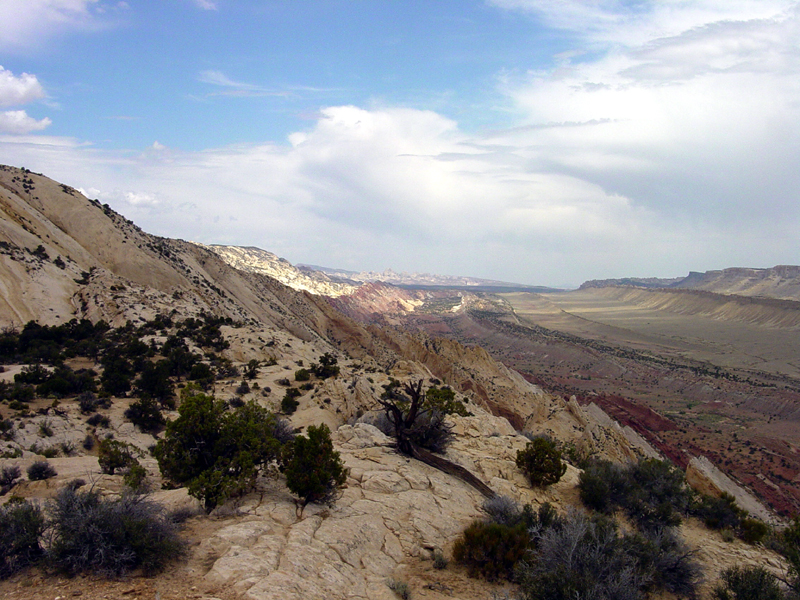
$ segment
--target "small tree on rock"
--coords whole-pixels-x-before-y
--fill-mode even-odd
[[[391,433],[395,438],[398,450],[402,453],[422,461],[471,485],[487,497],[494,497],[494,493],[488,486],[465,468],[435,454],[444,452],[452,436],[450,426],[444,421],[447,415],[471,416],[462,402],[456,399],[453,389],[432,387],[424,394],[422,390],[423,382],[406,383],[402,386],[397,380],[392,379],[384,388],[384,393],[378,401],[383,409],[392,429]]]
[[[330,431],[326,424],[308,427],[308,436],[297,436],[285,446],[284,463],[287,487],[302,500],[303,506],[311,502],[331,505],[333,503],[339,491],[344,485],[350,470],[345,468],[338,452],[334,450],[330,435]]]

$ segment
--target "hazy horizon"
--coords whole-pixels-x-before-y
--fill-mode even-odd
[[[556,287],[575,287],[585,280],[628,277],[682,277],[693,271],[799,264],[800,188],[800,2],[772,0],[579,1],[517,0],[402,2],[176,0],[158,3],[110,0],[5,0],[0,11],[0,162],[39,171],[108,204],[151,233],[209,243],[259,247],[296,262],[354,270],[424,272]]]

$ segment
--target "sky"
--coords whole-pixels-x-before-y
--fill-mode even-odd
[[[800,263],[800,2],[779,0],[187,0],[0,0],[0,162],[38,171],[108,204],[150,233],[206,243],[258,246],[294,262],[357,270],[428,272],[560,287],[575,287],[585,280],[618,277],[679,277],[693,271]]]

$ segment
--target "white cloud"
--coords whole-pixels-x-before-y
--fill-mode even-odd
[[[341,267],[430,271],[550,284],[613,276],[677,276],[692,270],[797,262],[797,232],[800,228],[800,49],[800,25],[794,3],[765,0],[639,2],[635,11],[620,2],[495,0],[495,4],[540,12],[550,24],[573,28],[576,48],[552,70],[506,75],[500,89],[516,107],[518,120],[510,129],[477,135],[465,133],[456,122],[431,111],[392,108],[326,107],[308,129],[291,134],[287,145],[253,144],[189,152],[152,146],[139,153],[112,153],[58,138],[0,136],[0,161],[27,166],[74,186],[105,191],[94,193],[152,233],[210,242],[258,245],[293,260]],[[220,71],[206,71],[200,81],[234,92],[261,93],[260,87],[233,80]],[[586,36],[576,28],[588,22]]]
[[[793,0],[645,0],[634,2],[626,2],[622,0],[487,0],[488,4],[506,9],[517,10],[533,14],[548,26],[575,32],[581,37],[596,42],[630,45],[642,44],[654,39],[678,35],[684,32],[718,22],[768,19],[792,11],[797,3]]]
[[[204,10],[217,10],[216,2],[209,0],[193,0],[195,5],[200,8]]]
[[[144,205],[155,206],[160,202],[151,194],[139,192],[125,192],[124,197],[126,202],[132,205]]]
[[[33,131],[40,131],[51,125],[51,120],[48,118],[37,120],[27,115],[26,111],[20,110],[18,111],[8,111],[0,113],[0,133],[16,134],[20,135],[29,133]]]
[[[432,112],[406,109],[366,110],[350,106],[324,108],[320,120],[289,147],[269,145],[238,146],[192,153],[111,154],[68,144],[44,149],[0,139],[0,162],[14,156],[14,160],[76,187],[95,188],[92,193],[153,233],[209,242],[259,245],[295,261],[358,268],[419,270],[555,284],[570,280],[576,283],[624,265],[626,273],[668,274],[669,261],[688,259],[696,250],[692,228],[684,228],[654,211],[634,204],[630,199],[575,176],[530,167],[522,147],[499,148],[463,133],[454,122]]]
[[[7,70],[0,66],[0,107],[5,107],[29,103],[30,102],[45,97],[44,91],[36,76],[27,73],[23,73],[19,76],[15,76],[11,71]]]
[[[14,49],[34,47],[41,45],[53,36],[70,31],[92,31],[106,26],[102,15],[112,8],[125,8],[124,3],[103,2],[99,0],[1,0],[0,5],[0,21],[3,25],[0,29],[0,49]]]

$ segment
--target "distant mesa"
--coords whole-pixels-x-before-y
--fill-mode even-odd
[[[683,289],[705,291],[712,293],[800,301],[800,266],[779,265],[771,268],[745,268],[739,267],[703,272],[690,272],[687,277],[671,279],[649,278],[630,278],[595,280],[588,281],[580,286],[581,290],[597,288],[629,286],[648,289]]]

